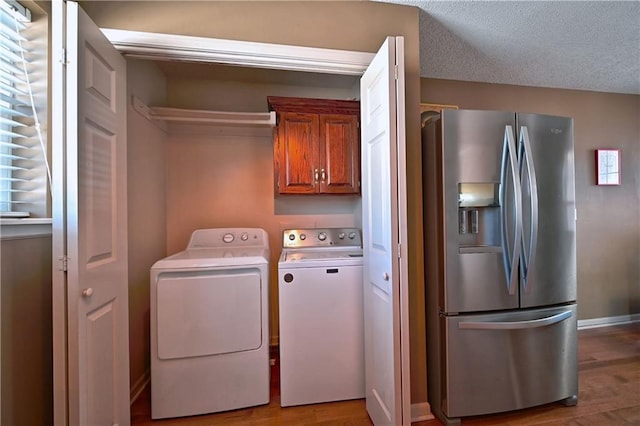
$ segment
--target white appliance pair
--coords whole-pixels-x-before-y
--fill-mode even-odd
[[[150,295],[151,365],[151,415],[154,419],[210,413],[269,403],[270,386],[268,303],[269,279],[269,250],[267,233],[263,229],[247,228],[197,230],[192,235],[186,250],[156,262],[151,269]]]
[[[365,397],[363,285],[362,239],[359,229],[351,228],[285,230],[283,234],[283,250],[278,263],[280,372],[281,406],[289,406],[361,398]]]

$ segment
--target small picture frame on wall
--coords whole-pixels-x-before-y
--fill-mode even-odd
[[[617,149],[595,149],[596,171],[596,185],[609,186],[621,185],[621,160],[620,155],[621,151]]]

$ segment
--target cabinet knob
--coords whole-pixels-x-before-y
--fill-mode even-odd
[[[319,177],[319,173],[318,169],[315,169],[314,172],[314,179],[317,183]]]
[[[389,276],[388,272],[384,272],[383,275],[383,280],[385,281],[389,281],[390,276]]]
[[[326,181],[326,176],[325,169],[321,169],[321,181]]]

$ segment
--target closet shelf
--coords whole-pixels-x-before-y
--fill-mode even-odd
[[[149,120],[160,121],[168,123],[200,124],[209,125],[241,127],[260,128],[273,128],[276,124],[276,115],[275,111],[260,113],[201,110],[167,107],[149,107],[145,103],[133,95],[131,101],[133,109]]]
[[[210,111],[206,110],[195,110],[166,107],[149,107],[149,117],[154,120],[161,120],[167,122],[229,126],[264,127],[274,127],[276,123],[276,117],[275,112],[257,113],[235,112]]]

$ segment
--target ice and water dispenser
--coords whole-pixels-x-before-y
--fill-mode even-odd
[[[458,219],[459,253],[497,252],[501,251],[500,216],[499,183],[458,183]]]

